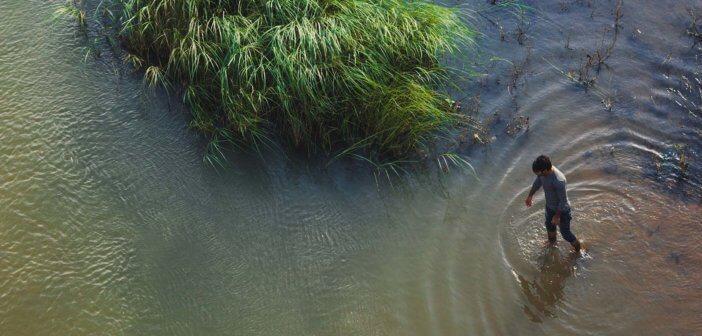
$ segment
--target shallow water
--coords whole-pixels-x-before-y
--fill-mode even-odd
[[[481,116],[492,119],[490,135],[497,139],[487,146],[464,146],[459,150],[474,164],[479,180],[463,172],[442,173],[432,163],[407,178],[376,179],[369,166],[339,161],[327,168],[294,156],[234,154],[229,168],[218,171],[202,163],[203,141],[187,129],[186,113],[176,99],[143,90],[138,76],[105,51],[102,58],[85,57],[83,38],[72,25],[50,22],[55,2],[1,0],[0,5],[0,221],[0,335],[492,335],[660,335],[692,335],[702,330],[702,224],[701,136],[702,124],[702,45],[685,33],[690,21],[685,8],[701,5],[695,1],[629,1],[624,4],[613,51],[596,77],[596,86],[586,90],[559,72],[577,70],[586,54],[593,54],[613,37],[615,1],[539,1],[523,19],[494,11],[482,1],[478,23],[484,32],[482,54],[463,63],[491,75],[459,89],[464,105],[479,94]],[[576,259],[562,240],[557,249],[543,249],[542,194],[529,210],[522,204],[533,177],[528,166],[539,153],[549,153],[569,180],[569,196],[574,209],[573,229],[590,250]],[[514,117],[529,116],[529,130],[506,134]],[[684,150],[690,165],[683,174],[678,156]]]

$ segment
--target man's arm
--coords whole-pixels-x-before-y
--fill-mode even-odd
[[[538,190],[541,186],[541,181],[539,177],[537,176],[534,181],[532,185],[532,187],[525,201],[526,206],[528,207],[532,206],[532,200],[533,196]]]

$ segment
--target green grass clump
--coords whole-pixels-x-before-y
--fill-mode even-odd
[[[269,142],[271,133],[307,150],[323,149],[328,152],[352,148],[376,157],[404,158],[430,143],[436,136],[460,123],[460,118],[447,102],[449,97],[440,91],[448,79],[448,69],[439,62],[441,57],[473,42],[474,32],[463,23],[455,10],[424,2],[396,0],[117,0],[124,10],[122,35],[132,63],[144,65],[146,81],[178,88],[192,111],[192,126],[212,137],[214,146],[224,140],[238,144],[258,146]]]
[[[55,10],[54,15],[56,18],[61,17],[70,17],[75,19],[81,28],[85,28],[87,25],[87,17],[83,2],[82,0],[67,0],[63,5],[59,7]]]

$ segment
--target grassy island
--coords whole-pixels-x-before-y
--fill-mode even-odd
[[[463,120],[452,108],[449,97],[441,89],[447,82],[448,69],[440,63],[440,58],[472,43],[475,33],[461,21],[456,10],[420,1],[388,0],[114,0],[123,12],[121,20],[121,39],[132,63],[144,68],[146,79],[153,84],[163,84],[180,93],[192,112],[192,127],[210,136],[215,147],[224,141],[248,146],[264,144],[273,137],[310,151],[321,149],[327,152],[358,151],[375,158],[405,158],[428,144],[441,133],[452,129]]]

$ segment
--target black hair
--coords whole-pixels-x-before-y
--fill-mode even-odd
[[[552,165],[551,161],[549,157],[545,155],[541,155],[535,159],[532,165],[532,170],[535,172],[547,170],[551,169]]]

